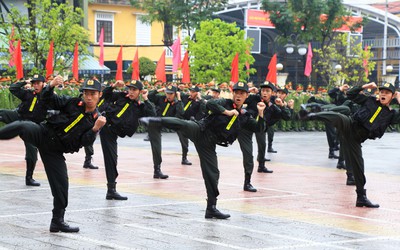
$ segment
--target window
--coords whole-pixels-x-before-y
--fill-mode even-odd
[[[98,44],[102,27],[104,30],[104,43],[112,44],[114,41],[113,36],[114,14],[110,13],[98,12],[96,14],[96,41]]]
[[[136,18],[136,45],[151,45],[151,25],[144,23],[140,20],[140,15],[137,15]]]

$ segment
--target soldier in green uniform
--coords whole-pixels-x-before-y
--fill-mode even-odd
[[[0,121],[7,124],[19,120],[27,120],[39,123],[45,120],[48,107],[41,100],[42,91],[44,86],[45,78],[40,75],[34,75],[32,79],[11,84],[9,89],[12,94],[22,101],[16,110],[0,110]],[[26,165],[26,169],[25,184],[28,186],[40,186],[40,183],[33,179],[33,174],[37,161],[37,148],[31,144],[25,142],[25,147],[26,151],[25,155]],[[26,84],[32,84],[33,90],[24,88]]]
[[[82,146],[89,145],[95,140],[98,132],[106,122],[105,117],[99,116],[96,106],[101,96],[101,86],[99,82],[94,80],[90,80],[86,81],[83,87],[83,99],[55,95],[53,91],[55,86],[63,82],[62,76],[58,76],[43,90],[42,99],[45,103],[51,103],[53,108],[60,111],[60,113],[47,118],[47,122],[39,124],[29,121],[16,121],[7,125],[0,129],[0,139],[4,140],[13,138],[19,136],[26,142],[33,144],[38,148],[43,162],[53,197],[53,216],[50,226],[50,232],[78,232],[80,228],[69,226],[64,220],[65,210],[68,204],[68,185],[69,187],[67,168],[63,153],[69,153],[78,152]]]
[[[161,130],[161,126],[173,129],[179,130],[194,143],[200,159],[200,164],[207,193],[207,205],[205,218],[227,219],[231,215],[220,212],[216,207],[217,198],[219,194],[218,185],[220,171],[219,173],[216,151],[216,145],[227,146],[235,141],[239,133],[245,129],[256,131],[261,131],[265,129],[265,121],[263,118],[265,105],[262,101],[257,104],[259,117],[256,121],[246,110],[242,109],[243,104],[248,96],[248,86],[240,81],[233,86],[233,100],[223,98],[215,100],[209,100],[206,104],[207,108],[211,111],[210,115],[200,121],[189,121],[176,118],[162,117],[153,117],[143,118],[140,120],[150,128]]]
[[[377,88],[376,83],[369,83],[361,86],[357,86],[347,91],[347,98],[362,106],[354,114],[348,116],[335,112],[330,112],[308,113],[303,110],[299,113],[302,119],[319,120],[333,124],[338,130],[340,136],[341,146],[343,149],[345,161],[352,166],[355,181],[357,197],[356,204],[357,207],[363,207],[378,208],[379,204],[374,204],[368,199],[364,188],[366,181],[364,170],[364,161],[362,155],[361,144],[368,139],[372,139],[381,138],[390,124],[394,124],[399,123],[400,119],[399,112],[392,110],[389,106],[394,97],[400,101],[400,95],[395,91],[395,87],[388,82],[379,88],[379,98],[377,101],[376,97],[364,95],[361,91],[367,89]]]
[[[108,191],[107,189],[106,200],[127,200],[127,197],[120,195],[116,190],[116,179],[118,176],[117,166],[118,152],[118,148],[117,141],[118,137],[132,136],[136,131],[138,127],[140,117],[156,115],[154,106],[148,99],[148,91],[143,89],[143,84],[139,81],[133,80],[127,85],[128,91],[120,92],[115,92],[113,91],[115,87],[121,87],[125,86],[124,82],[120,80],[103,90],[103,96],[106,103],[110,104],[105,106],[104,110],[101,105],[98,109],[106,114],[104,114],[107,119],[107,123],[100,132],[101,144],[104,158],[104,162],[106,173]],[[143,103],[139,100],[141,94],[142,95]]]

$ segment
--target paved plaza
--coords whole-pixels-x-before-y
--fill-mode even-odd
[[[106,201],[106,181],[101,149],[99,139],[95,144],[95,164],[101,168],[97,170],[83,170],[84,151],[66,155],[70,180],[69,205],[64,219],[72,225],[80,227],[80,232],[75,234],[61,233],[48,233],[51,217],[52,197],[42,164],[39,160],[34,176],[42,185],[38,187],[26,187],[24,181],[25,167],[23,142],[18,138],[0,143],[0,249],[308,249],[400,249],[400,133],[388,133],[380,140],[365,142],[363,148],[367,181],[366,187],[368,198],[382,206],[377,209],[355,208],[355,186],[345,186],[345,171],[336,169],[337,160],[328,159],[328,148],[325,132],[276,132],[274,144],[277,154],[266,154],[272,161],[266,166],[274,170],[274,174],[253,173],[252,183],[259,191],[255,193],[243,192],[243,177],[242,156],[237,141],[229,148],[217,147],[221,176],[219,185],[220,194],[217,207],[223,212],[230,213],[232,217],[226,220],[205,219],[206,195],[198,160],[193,144],[190,143],[189,160],[193,162],[192,166],[181,166],[180,144],[177,135],[173,133],[163,134],[163,156],[162,171],[170,176],[167,180],[152,179],[152,159],[150,143],[142,140],[146,134],[137,134],[130,138],[119,139],[119,172],[117,190],[128,197],[127,201]]]

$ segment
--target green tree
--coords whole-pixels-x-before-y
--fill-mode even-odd
[[[365,67],[367,67],[369,73],[375,68],[375,62],[369,60],[373,55],[369,48],[365,51],[362,47],[361,43],[356,44],[354,39],[349,39],[349,33],[339,33],[334,38],[332,42],[329,46],[325,46],[324,51],[322,48],[313,50],[314,54],[316,57],[314,71],[320,76],[322,80],[328,87],[328,88],[345,83],[352,85],[359,85],[368,82],[368,78],[365,73]],[[338,70],[337,65],[340,65],[342,69]],[[366,60],[367,66],[363,65]]]
[[[191,36],[190,31],[199,27],[200,22],[210,19],[213,13],[218,10],[226,4],[229,0],[131,0],[131,4],[135,7],[145,10],[149,15],[142,15],[142,20],[148,23],[159,22],[164,23],[164,44],[168,46],[172,44],[172,26],[181,27],[187,30]]]
[[[147,76],[148,75],[153,75],[155,71],[156,67],[156,64],[150,59],[146,57],[140,57],[139,60],[140,78],[143,79],[143,77]],[[130,65],[127,70],[127,73],[130,74],[132,73],[132,65]]]
[[[7,18],[7,22],[0,23],[0,29],[6,35],[0,37],[7,45],[10,38],[12,27],[14,27],[15,33],[13,39],[16,41],[20,39],[22,50],[28,52],[23,56],[24,63],[33,63],[32,73],[37,73],[44,74],[47,56],[51,40],[54,40],[54,71],[62,71],[70,67],[72,59],[75,42],[79,42],[80,54],[88,54],[87,48],[89,44],[89,33],[79,24],[83,17],[83,13],[81,9],[69,5],[53,3],[51,0],[30,0],[24,5],[28,10],[28,16],[24,15],[16,8],[11,8],[10,12]]]
[[[289,0],[284,3],[271,0],[262,0],[262,9],[269,12],[271,21],[280,33],[280,37],[279,42],[286,43],[291,39],[291,35],[294,34],[298,35],[298,39],[303,42],[307,42],[312,40],[321,42],[323,47],[331,42],[335,34],[334,30],[344,25],[348,20],[345,18],[352,15],[344,7],[341,0]],[[364,23],[354,23],[350,25],[350,30],[354,30]]]
[[[244,68],[246,61],[251,65],[254,61],[254,58],[245,52],[251,47],[253,43],[251,39],[245,39],[245,31],[237,27],[235,23],[228,23],[224,22],[219,19],[215,19],[211,21],[205,21],[200,24],[200,28],[196,32],[196,39],[191,41],[189,37],[184,41],[188,43],[188,50],[190,51],[191,61],[190,65],[191,69],[192,81],[199,82],[208,82],[214,79],[219,82],[228,81],[230,80],[231,63],[236,53],[239,53],[239,77],[242,81],[247,78],[246,71]],[[248,73],[255,73],[256,69],[250,69]]]

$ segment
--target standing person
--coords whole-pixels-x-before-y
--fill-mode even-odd
[[[169,117],[148,117],[140,120],[154,130],[161,130],[161,126],[181,131],[186,136],[194,143],[200,159],[200,164],[207,193],[207,206],[205,214],[205,218],[227,219],[231,215],[222,213],[216,208],[217,198],[219,194],[218,183],[220,174],[216,151],[216,145],[227,146],[233,143],[236,139],[239,133],[246,129],[254,131],[260,131],[265,129],[265,122],[263,118],[265,106],[263,102],[258,103],[258,114],[260,119],[255,119],[247,112],[242,108],[245,101],[248,96],[248,86],[240,81],[233,86],[233,100],[223,98],[215,100],[209,100],[206,104],[207,108],[213,113],[200,121],[191,121]]]
[[[180,93],[174,85],[170,85],[165,88],[150,91],[148,97],[150,101],[154,104],[156,108],[156,112],[158,117],[175,117],[182,118],[184,112],[184,108],[181,100]],[[152,131],[150,126],[148,132],[151,145],[153,158],[154,170],[153,178],[160,179],[167,179],[169,176],[162,173],[161,168],[162,159],[161,152],[162,148],[161,141],[161,131],[157,130]],[[159,95],[160,92],[165,92],[165,96],[163,95]],[[185,152],[183,152],[182,157],[183,157]],[[182,149],[184,146],[182,144]]]
[[[37,124],[30,121],[18,121],[11,123],[0,129],[0,139],[4,140],[20,136],[23,140],[36,146],[39,150],[44,166],[53,197],[53,215],[50,226],[50,232],[78,232],[80,228],[69,226],[64,220],[65,210],[68,204],[68,178],[67,167],[65,162],[64,153],[69,153],[78,152],[80,147],[91,144],[96,138],[97,133],[106,122],[105,117],[99,116],[96,107],[101,95],[101,86],[99,82],[94,80],[89,80],[84,83],[83,88],[83,99],[54,95],[54,87],[63,82],[62,76],[57,76],[44,90],[42,96],[42,100],[46,103],[51,103],[55,109],[60,110],[59,114],[49,117],[46,123]]]
[[[200,88],[197,86],[192,86],[189,90],[189,95],[181,93],[181,98],[183,105],[184,109],[183,118],[186,120],[201,120],[204,116],[203,108],[202,107],[204,103],[201,96],[200,92]],[[179,137],[182,147],[182,160],[181,165],[192,165],[192,163],[187,160],[188,146],[188,138],[186,137],[178,129],[177,133]]]
[[[379,99],[372,96],[367,96],[361,93],[361,90],[377,88],[376,84],[373,82],[361,86],[357,86],[347,91],[347,98],[362,106],[355,113],[349,116],[334,112],[309,113],[303,110],[300,115],[304,119],[315,120],[319,120],[331,123],[337,128],[341,139],[341,148],[343,148],[345,161],[351,165],[353,172],[356,188],[357,198],[356,203],[356,207],[363,207],[378,208],[379,204],[374,204],[368,199],[364,188],[366,181],[364,170],[364,162],[362,154],[361,144],[368,139],[372,139],[381,138],[390,124],[394,124],[399,122],[399,113],[389,107],[391,101],[395,98],[400,102],[400,95],[395,91],[395,87],[389,83],[385,83],[383,86],[379,87]]]
[[[121,87],[125,86],[124,82],[119,79],[116,83],[108,87],[103,90],[103,96],[106,102],[110,104],[103,110],[100,105],[100,111],[104,111],[108,122],[102,129],[100,133],[101,144],[104,158],[104,162],[106,173],[108,191],[107,189],[106,200],[127,200],[127,197],[120,195],[116,190],[116,179],[118,176],[117,164],[118,154],[118,148],[117,141],[118,137],[132,136],[137,130],[139,123],[138,118],[146,116],[155,116],[156,114],[153,104],[148,99],[148,91],[143,89],[143,85],[140,81],[132,80],[126,87],[128,88],[127,92],[112,92],[117,87]],[[140,95],[142,95],[143,103],[140,100]]]
[[[41,100],[42,91],[44,86],[45,78],[40,75],[34,75],[32,79],[11,84],[9,90],[16,97],[21,100],[21,102],[16,110],[0,110],[0,121],[7,124],[19,120],[25,120],[32,121],[39,124],[41,122],[45,120],[47,113],[47,107]],[[33,177],[34,170],[37,162],[37,148],[31,144],[24,142],[25,146],[26,173],[25,180],[25,184],[28,186],[40,186],[40,183],[34,180]],[[25,88],[29,84],[34,88]]]

